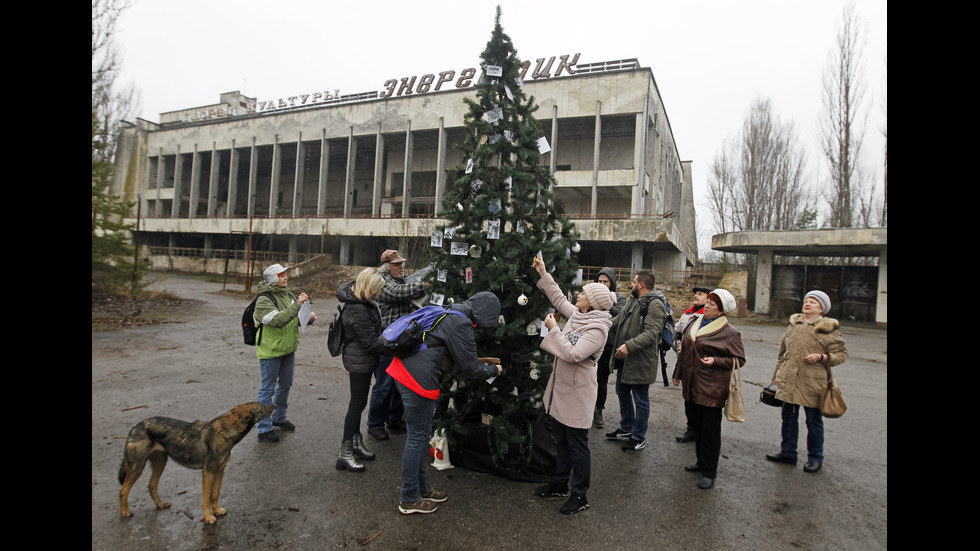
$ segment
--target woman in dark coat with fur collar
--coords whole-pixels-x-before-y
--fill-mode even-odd
[[[702,474],[697,486],[704,490],[713,487],[716,476],[721,446],[721,426],[722,410],[728,398],[733,368],[745,366],[744,349],[740,333],[729,324],[725,313],[735,310],[736,304],[735,299],[726,289],[716,289],[709,294],[702,314],[696,316],[686,328],[678,352],[678,359],[672,378],[681,381],[684,401],[691,404],[691,423],[695,430],[697,463],[684,468],[688,471]]]

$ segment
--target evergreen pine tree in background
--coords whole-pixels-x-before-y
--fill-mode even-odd
[[[549,270],[561,289],[570,290],[579,268],[576,257],[578,234],[570,218],[556,213],[553,189],[555,179],[547,166],[542,166],[538,139],[543,137],[542,128],[532,115],[538,109],[533,97],[525,96],[516,49],[501,27],[498,5],[493,33],[481,56],[482,77],[476,86],[476,100],[465,98],[469,110],[464,119],[466,134],[463,144],[453,144],[461,153],[461,166],[450,172],[441,217],[448,221],[435,232],[442,235],[442,246],[433,249],[436,267],[430,275],[433,295],[459,302],[480,291],[489,290],[500,298],[503,322],[496,330],[478,328],[476,335],[479,354],[485,357],[500,357],[504,372],[490,384],[483,381],[464,381],[442,396],[442,407],[452,398],[453,404],[447,411],[440,407],[435,429],[445,429],[452,449],[459,449],[467,433],[477,426],[486,431],[493,466],[515,474],[526,469],[531,459],[532,422],[546,419],[541,401],[554,358],[539,350],[541,322],[552,307],[546,296],[534,286],[538,278],[532,266],[532,258],[540,252]]]

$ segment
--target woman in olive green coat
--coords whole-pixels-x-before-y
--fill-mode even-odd
[[[823,460],[824,428],[819,406],[820,391],[827,386],[829,368],[843,363],[848,357],[845,343],[839,329],[839,321],[825,316],[831,306],[829,296],[821,291],[810,291],[805,297],[801,314],[794,314],[780,344],[776,367],[772,380],[778,387],[776,398],[783,401],[782,412],[782,436],[781,449],[778,454],[767,454],[766,458],[774,462],[795,465],[797,461],[797,449],[799,433],[799,408],[803,407],[806,419],[808,460],[803,471],[812,473],[821,469]]]

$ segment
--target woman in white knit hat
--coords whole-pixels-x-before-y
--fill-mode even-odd
[[[671,379],[682,382],[682,392],[685,403],[690,404],[690,421],[695,433],[697,463],[684,468],[689,472],[701,473],[697,486],[702,489],[712,488],[716,479],[721,447],[721,429],[722,409],[728,399],[732,370],[745,364],[744,346],[739,332],[729,324],[725,314],[734,312],[737,303],[731,293],[723,289],[716,289],[708,294],[702,313],[691,321],[685,329],[679,349],[677,363]]]
[[[557,446],[557,464],[550,483],[536,489],[536,495],[543,497],[569,497],[559,509],[562,514],[574,514],[588,508],[587,492],[590,484],[591,462],[587,431],[592,426],[598,389],[597,376],[597,362],[602,353],[612,323],[609,309],[614,305],[615,295],[605,286],[598,283],[586,283],[575,304],[571,303],[545,268],[543,260],[536,256],[532,264],[540,276],[537,287],[545,292],[558,313],[568,319],[563,329],[558,329],[554,314],[549,314],[544,321],[549,333],[542,339],[540,347],[555,356],[555,362],[543,398],[545,410],[553,418],[552,430]]]
[[[848,356],[845,343],[839,329],[839,321],[825,316],[832,306],[829,296],[822,291],[814,290],[805,295],[801,313],[791,315],[788,327],[781,340],[772,381],[778,388],[776,398],[783,401],[782,411],[781,448],[779,453],[766,455],[767,460],[779,463],[793,465],[797,464],[797,451],[799,432],[799,410],[802,405],[806,417],[808,459],[803,468],[805,472],[814,473],[821,469],[823,460],[824,428],[819,406],[820,390],[826,386],[829,368],[844,362]]]

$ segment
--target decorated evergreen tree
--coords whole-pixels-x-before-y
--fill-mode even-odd
[[[537,274],[532,267],[532,259],[539,252],[560,288],[574,292],[573,281],[580,272],[576,257],[578,234],[569,217],[556,213],[553,189],[555,180],[549,168],[541,165],[541,154],[550,150],[539,123],[531,116],[538,109],[533,96],[525,96],[516,49],[501,27],[499,5],[492,35],[481,56],[482,76],[476,86],[476,100],[466,97],[465,141],[453,146],[462,153],[460,166],[450,172],[441,216],[448,222],[433,233],[435,268],[430,275],[434,301],[459,302],[480,291],[490,290],[500,298],[503,319],[497,330],[476,330],[478,350],[483,357],[500,357],[504,372],[489,384],[482,381],[459,381],[448,394],[453,404],[446,410],[446,392],[434,429],[445,429],[452,450],[459,452],[471,441],[473,429],[485,434],[492,464],[504,476],[524,471],[530,465],[534,438],[534,426],[545,427],[542,397],[554,358],[539,349],[541,322],[552,307],[546,296],[536,289]]]

